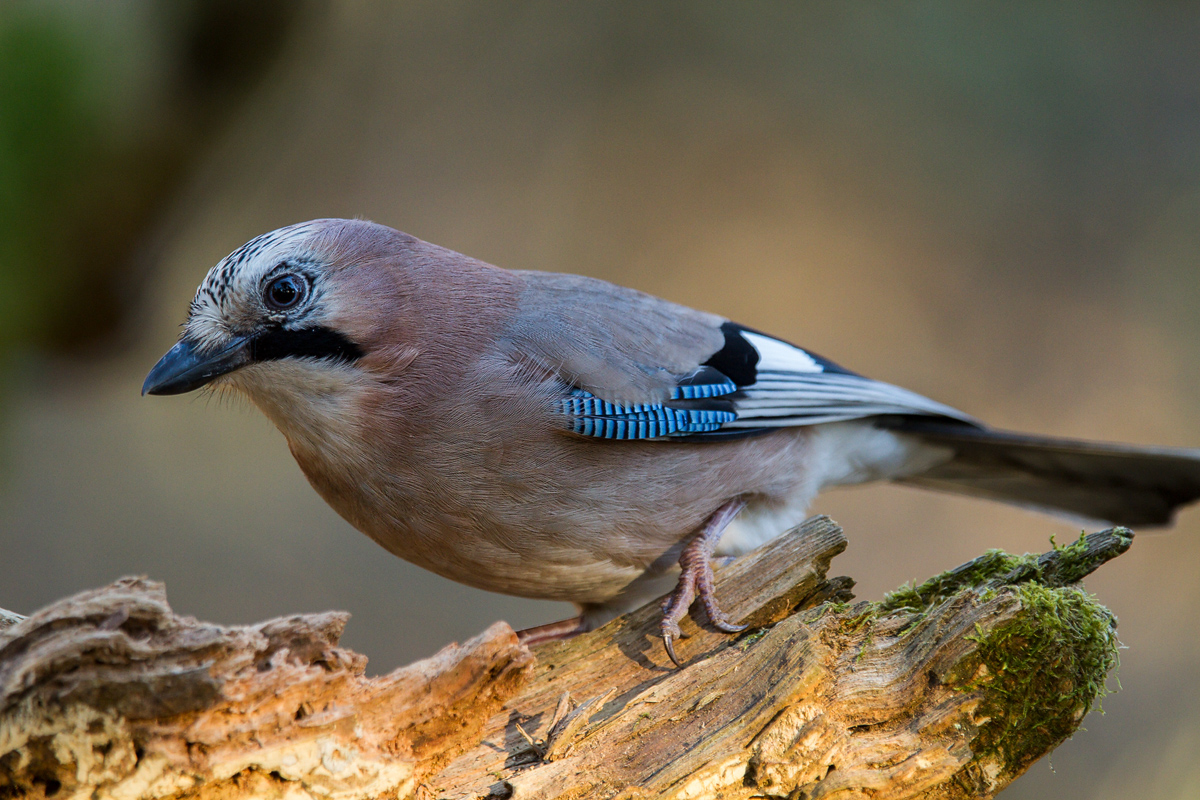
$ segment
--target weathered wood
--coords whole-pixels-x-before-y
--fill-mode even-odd
[[[673,671],[655,635],[658,610],[649,606],[594,633],[535,649],[539,660],[529,685],[487,724],[482,745],[459,758],[430,784],[435,796],[592,797],[847,797],[908,798],[935,792],[947,797],[984,797],[1010,782],[1027,764],[1007,764],[1001,752],[977,759],[971,748],[982,721],[976,712],[985,699],[986,685],[970,686],[972,677],[955,671],[978,669],[972,661],[981,639],[1026,614],[1015,584],[1041,578],[1044,585],[1061,586],[1060,574],[1074,581],[1130,545],[1126,533],[1095,534],[1071,552],[1058,550],[1030,560],[994,552],[903,594],[927,600],[819,608],[789,616],[821,584],[831,557],[845,547],[840,531],[825,518],[816,518],[798,534],[768,543],[755,559],[745,558],[718,573],[718,594],[734,619],[773,626],[735,638],[697,629],[678,649],[693,668]],[[546,763],[518,731],[517,724],[535,741],[551,727],[545,722],[559,695],[588,700],[605,692],[609,697],[586,724],[572,728],[572,756]],[[755,581],[765,579],[770,588],[757,596]],[[1072,731],[1078,723],[1074,708],[1066,712]],[[788,564],[808,564],[808,569],[788,571]],[[561,737],[551,743],[562,753]]]
[[[0,796],[190,797],[233,798],[286,793],[337,798],[370,798],[396,793],[407,795],[441,763],[479,740],[481,725],[525,680],[533,660],[508,626],[499,622],[474,639],[380,678],[364,677],[365,657],[335,646],[348,616],[337,613],[297,616],[250,627],[219,627],[172,614],[160,584],[127,578],[110,586],[61,601],[0,633]]]
[[[0,632],[0,797],[224,798],[257,797],[647,797],[964,798],[991,796],[1075,729],[1102,689],[1116,643],[1112,616],[1071,584],[1130,545],[1128,531],[1107,531],[1036,558],[993,553],[879,602],[848,605],[850,579],[826,577],[831,559],[846,546],[841,530],[825,517],[817,519],[716,571],[722,607],[752,629],[734,638],[685,620],[677,648],[685,668],[674,669],[663,652],[654,604],[574,639],[526,650],[502,622],[469,642],[378,679],[363,676],[364,657],[336,646],[346,615],[313,615],[227,629],[172,615],[159,585],[133,578],[62,601]]]

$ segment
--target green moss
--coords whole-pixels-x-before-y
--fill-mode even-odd
[[[884,615],[898,611],[921,611],[937,605],[965,588],[976,588],[993,578],[1005,575],[1024,563],[1037,561],[1037,555],[1013,556],[1001,550],[990,550],[968,564],[933,577],[918,585],[907,584],[888,594],[876,606],[877,613]]]
[[[1081,720],[1107,693],[1107,675],[1118,663],[1115,616],[1079,588],[1051,588],[1032,581],[1014,588],[1022,609],[1014,619],[976,638],[977,650],[956,668],[948,683],[964,691],[982,691],[983,699],[978,715],[986,718],[971,745],[977,761],[998,760],[1009,775],[1015,775],[1071,735]]]
[[[770,628],[758,628],[747,633],[742,636],[738,643],[739,648],[744,652],[752,646],[769,632]]]
[[[1070,736],[1082,719],[1108,692],[1106,678],[1118,663],[1115,616],[1074,584],[1104,561],[1129,548],[1133,535],[1122,528],[1060,546],[1051,539],[1052,551],[1045,555],[1027,554],[1018,557],[995,549],[967,564],[918,584],[906,585],[841,622],[842,633],[858,635],[868,630],[858,658],[862,658],[878,618],[900,614],[908,618],[902,628],[891,627],[892,635],[905,635],[944,603],[969,592],[980,604],[1010,593],[1020,602],[1020,609],[1013,618],[987,632],[981,630],[972,638],[977,648],[952,669],[945,682],[956,689],[982,693],[978,717],[984,719],[971,743],[975,769],[994,762],[1012,777]]]
[[[1051,544],[1059,557],[1046,567],[1042,579],[1046,584],[1061,586],[1077,583],[1114,555],[1125,552],[1131,546],[1134,536],[1133,531],[1123,527],[1117,527],[1108,532],[1115,541],[1114,546],[1092,548],[1089,544],[1090,537],[1082,533],[1076,541],[1064,546],[1057,545],[1051,536]]]
[[[933,577],[920,584],[907,584],[888,594],[874,608],[880,616],[900,611],[918,612],[933,608],[963,589],[972,588],[985,597],[993,595],[996,588],[1034,581],[1053,586],[1063,586],[1078,582],[1113,554],[1101,549],[1091,550],[1087,536],[1082,532],[1078,540],[1060,547],[1051,536],[1052,558],[1036,554],[1012,555],[1000,550],[990,550],[967,564]],[[1111,534],[1123,540],[1126,550],[1134,535],[1126,528],[1114,528]]]

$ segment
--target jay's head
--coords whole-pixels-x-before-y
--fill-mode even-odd
[[[154,366],[144,382],[143,394],[169,395],[191,391],[210,384],[225,385],[240,390],[259,403],[307,395],[329,396],[362,381],[361,360],[380,345],[381,319],[397,319],[405,292],[397,283],[401,274],[391,265],[416,240],[388,228],[361,221],[319,220],[282,228],[251,240],[218,263],[207,275],[194,296],[180,341]]]

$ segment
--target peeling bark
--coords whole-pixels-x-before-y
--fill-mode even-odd
[[[336,645],[347,615],[333,613],[292,617],[245,627],[220,627],[172,614],[160,584],[130,578],[65,600],[0,629],[0,797],[191,798],[292,797],[372,798],[777,797],[969,798],[991,796],[1076,729],[1103,687],[1115,641],[1115,620],[1091,598],[1069,585],[1131,545],[1127,530],[1106,531],[1036,558],[993,553],[878,603],[846,604],[852,580],[826,577],[831,559],[846,546],[841,530],[825,517],[816,519],[717,571],[717,592],[730,617],[752,625],[742,636],[726,636],[686,620],[677,648],[685,668],[672,668],[657,636],[658,611],[654,603],[576,639],[527,650],[503,622],[463,644],[379,678],[366,678],[364,657]]]

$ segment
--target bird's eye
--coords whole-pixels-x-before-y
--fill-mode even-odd
[[[264,291],[264,300],[267,306],[275,310],[282,311],[295,307],[303,298],[307,289],[305,281],[297,275],[288,274],[279,277],[270,282]]]

